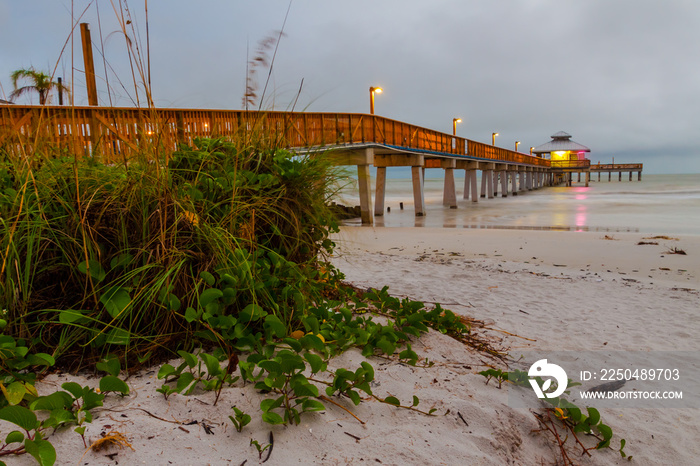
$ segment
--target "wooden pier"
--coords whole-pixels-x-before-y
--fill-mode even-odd
[[[637,181],[641,181],[642,177],[643,164],[595,164],[590,166],[590,172],[598,172],[598,181],[601,181],[601,173],[607,173],[609,182],[611,181],[612,173],[617,172],[618,174],[618,181],[622,181],[622,173],[629,173],[629,181],[632,181],[633,172],[637,174]]]
[[[466,170],[463,197],[477,203],[479,198],[492,198],[500,192],[503,197],[570,181],[573,169],[585,171],[588,180],[593,167],[555,167],[546,159],[498,147],[374,115],[346,113],[264,112],[253,111],[98,107],[71,107],[0,105],[0,147],[10,147],[16,153],[31,154],[35,144],[50,145],[106,163],[123,163],[156,147],[166,155],[177,149],[178,143],[193,144],[194,138],[224,136],[234,138],[262,139],[300,153],[310,153],[330,150],[339,164],[357,166],[363,224],[372,224],[374,216],[383,215],[387,167],[411,166],[415,212],[417,216],[426,215],[423,182],[425,169],[444,169],[443,205],[457,209],[457,194],[454,178],[454,170]],[[370,180],[370,166],[377,169],[374,207]],[[477,170],[481,170],[481,187],[477,186]],[[615,170],[624,165],[614,165]]]

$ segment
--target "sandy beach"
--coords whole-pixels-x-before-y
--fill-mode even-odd
[[[641,355],[664,351],[698,353],[700,344],[696,336],[700,328],[700,238],[691,236],[651,240],[648,235],[632,233],[612,234],[514,230],[344,227],[336,238],[338,249],[332,260],[351,283],[360,288],[381,288],[387,284],[392,295],[440,304],[453,312],[487,322],[487,330],[479,330],[514,355],[532,350],[573,351],[623,351]],[[321,413],[304,415],[300,426],[270,426],[261,421],[258,406],[263,397],[249,385],[224,389],[217,406],[213,406],[214,393],[196,392],[188,397],[173,394],[167,401],[155,390],[162,384],[156,379],[157,367],[127,379],[133,393],[122,400],[111,395],[87,428],[86,437],[93,440],[112,429],[124,433],[134,449],[85,452],[81,438],[70,430],[51,435],[61,464],[176,464],[181,465],[262,464],[251,439],[267,445],[271,432],[275,439],[267,464],[383,464],[388,465],[425,464],[556,464],[558,453],[552,435],[536,431],[539,425],[533,413],[542,407],[531,391],[506,385],[500,390],[477,373],[495,362],[447,336],[432,331],[412,345],[415,352],[434,363],[431,367],[412,367],[394,360],[371,358],[377,376],[372,391],[381,396],[394,395],[405,404],[418,395],[421,407],[437,409],[432,417],[368,400],[357,407],[340,399],[364,424],[335,406]],[[583,456],[572,443],[571,457],[582,464],[694,464],[700,454],[700,410],[637,408],[601,409],[601,415],[614,432],[613,449],[592,452],[592,457]],[[95,386],[98,380],[53,373],[37,386],[46,394],[70,379]],[[239,434],[228,419],[234,404],[254,418]],[[330,367],[355,367],[364,359],[356,350],[331,361]],[[527,409],[512,408],[509,395],[528,399]],[[618,454],[619,438],[626,438],[625,452],[634,457],[631,463]],[[35,464],[27,455],[9,460],[8,464]],[[668,253],[673,248],[682,249],[686,255]],[[659,245],[637,245],[641,241]]]

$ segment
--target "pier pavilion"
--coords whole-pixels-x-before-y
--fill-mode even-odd
[[[585,157],[585,154],[591,151],[588,147],[571,140],[571,135],[563,131],[560,131],[551,136],[552,140],[533,149],[532,153],[536,155],[550,160],[550,165],[552,173],[561,181],[565,181],[569,187],[572,181],[572,174],[575,172],[579,173],[579,182],[581,172],[584,172],[586,177],[585,182],[587,187],[590,181],[590,160]]]

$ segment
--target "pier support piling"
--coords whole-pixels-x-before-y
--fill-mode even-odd
[[[414,200],[415,212],[415,216],[424,216],[425,214],[424,188],[423,167],[419,166],[412,166],[412,179]]]
[[[368,163],[363,165],[358,165],[358,180],[360,195],[360,203],[362,224],[371,225],[373,224],[373,216],[371,210],[371,187],[370,166]],[[383,198],[382,200],[382,206],[383,204]]]
[[[456,161],[452,158],[447,160],[442,160],[441,163],[444,170],[443,204],[444,206],[448,206],[452,209],[457,209],[456,189],[454,177],[454,170],[456,166]]]
[[[501,185],[502,197],[507,197],[508,195],[508,172],[507,170],[503,170],[502,172],[501,170]]]
[[[383,216],[384,212],[385,197],[386,181],[386,175],[387,167],[378,167],[377,170],[376,184],[375,197],[375,201],[374,216]]]

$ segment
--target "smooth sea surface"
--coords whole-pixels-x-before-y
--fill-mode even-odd
[[[618,173],[612,173],[612,181],[608,183],[608,173],[602,173],[598,183],[598,173],[592,173],[589,188],[578,182],[575,173],[573,187],[546,187],[502,198],[500,193],[493,199],[479,198],[477,203],[463,199],[463,177],[454,176],[457,189],[458,209],[442,206],[443,178],[425,178],[426,216],[415,217],[410,173],[404,178],[387,179],[384,215],[375,217],[375,226],[396,227],[485,228],[617,232],[636,232],[652,234],[669,234],[700,235],[700,174],[670,175],[643,174],[641,182],[634,173],[631,182],[627,173],[622,173],[622,181],[618,181]],[[347,205],[359,205],[358,191],[356,185],[345,188],[338,197],[337,202]],[[358,218],[345,222],[351,225],[361,224]],[[374,201],[374,177],[372,177],[372,192]]]

